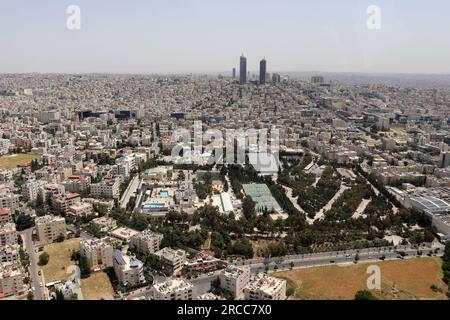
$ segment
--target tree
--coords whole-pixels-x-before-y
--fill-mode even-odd
[[[62,290],[56,290],[56,300],[65,300],[65,298],[62,292],[60,291]]]
[[[48,264],[49,260],[49,254],[46,252],[42,252],[44,253],[40,254],[39,259],[39,264],[40,266],[44,266],[44,265]]]
[[[89,276],[91,271],[90,264],[90,263],[87,257],[84,256],[80,256],[79,263],[80,270],[81,274],[81,276],[85,278]]]
[[[34,220],[31,216],[24,214],[19,214],[16,219],[16,227],[17,231],[22,231],[30,228],[34,226],[35,225],[35,221]]]
[[[256,216],[255,203],[250,196],[248,196],[244,198],[242,204],[243,213],[246,219],[249,220],[253,220]]]
[[[370,291],[366,290],[360,290],[362,291],[358,291],[355,295],[355,300],[378,300]]]
[[[179,171],[177,179],[178,181],[182,181],[185,180],[185,175],[183,171]]]
[[[62,234],[61,234],[57,237],[56,241],[59,243],[61,243],[65,240],[65,236]]]

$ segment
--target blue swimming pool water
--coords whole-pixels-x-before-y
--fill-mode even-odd
[[[152,203],[148,204],[144,204],[143,207],[146,208],[159,208],[164,207],[165,204],[163,203]]]
[[[168,198],[169,196],[168,192],[167,190],[164,190],[160,191],[160,197],[163,198]]]

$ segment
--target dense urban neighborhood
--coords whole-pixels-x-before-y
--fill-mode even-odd
[[[450,89],[436,85],[357,84],[325,78],[319,75],[304,79],[288,74],[268,73],[266,59],[261,60],[259,73],[247,72],[247,58],[241,56],[239,72],[220,75],[134,75],[0,74],[0,300],[279,300],[309,298],[295,283],[295,273],[338,266],[353,268],[369,263],[383,264],[398,263],[398,268],[407,267],[407,263],[437,262],[436,279],[425,281],[429,295],[417,293],[413,299],[445,299],[450,285],[450,246],[446,245],[450,232]],[[241,132],[244,138],[233,137],[228,147],[213,145],[212,132],[227,132]],[[348,294],[357,299],[383,298],[392,288],[372,292],[361,289]],[[224,161],[231,144],[233,157],[244,149],[242,161]],[[275,160],[264,166],[254,159],[267,154]],[[180,141],[179,132],[189,133],[188,141]],[[393,298],[404,297],[398,288]],[[252,142],[251,133],[256,131],[258,138]]]

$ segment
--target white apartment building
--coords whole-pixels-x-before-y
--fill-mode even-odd
[[[140,284],[145,283],[145,280],[143,270],[143,263],[139,260],[123,254],[119,251],[114,251],[113,256],[113,265],[116,276],[120,284],[125,286],[130,285],[132,286]]]
[[[101,239],[90,239],[86,240],[80,240],[80,254],[88,258],[90,262],[92,270],[101,269],[113,266],[113,249],[112,245],[108,243]]]
[[[13,223],[8,223],[0,227],[0,246],[12,245],[17,244],[18,239],[18,235],[16,229],[16,225]]]
[[[267,274],[260,273],[252,278],[248,284],[244,289],[244,296],[245,300],[286,300],[286,280],[280,279],[266,275]]]
[[[23,200],[27,202],[30,201],[36,200],[36,199],[41,188],[45,185],[45,181],[39,180],[30,180],[23,184],[21,193]]]
[[[79,203],[77,203],[72,205],[68,207],[67,212],[67,214],[76,217],[84,217],[89,216],[93,214],[93,205],[89,203],[83,202]]]
[[[7,262],[19,266],[21,265],[20,256],[20,247],[17,243],[16,245],[12,245],[0,246],[0,263],[5,263]]]
[[[117,223],[115,219],[108,217],[104,216],[102,217],[96,218],[91,221],[91,223],[100,229],[100,231],[105,232],[109,232],[116,228],[117,228]]]
[[[66,236],[66,223],[64,218],[56,216],[47,215],[45,216],[35,218],[36,230],[37,234],[40,244],[45,244],[52,243],[61,235]]]
[[[120,194],[120,179],[118,178],[113,178],[115,179],[104,180],[98,183],[91,184],[91,188],[90,190],[91,194],[93,197],[104,198],[119,198]]]
[[[140,253],[146,255],[153,254],[159,250],[160,244],[163,238],[162,234],[154,232],[150,230],[145,230],[136,235],[131,238],[130,247],[136,249]]]
[[[0,226],[4,225],[4,224],[13,222],[12,215],[12,214],[11,210],[7,209],[0,209]]]
[[[8,263],[0,263],[0,299],[2,298],[16,295],[17,296],[24,295],[26,292],[26,287],[23,281],[24,276],[23,275],[21,268],[12,264],[7,262]]]
[[[239,267],[233,265],[229,265],[226,269],[222,270],[219,276],[221,288],[233,294],[236,299],[241,299],[244,295],[243,291],[245,287],[246,287],[250,280],[250,268],[245,266]]]
[[[9,150],[10,142],[10,140],[8,139],[0,139],[0,155],[7,154]]]
[[[186,261],[186,252],[180,249],[176,250],[171,248],[166,247],[156,252],[155,255],[159,257],[161,261],[165,268],[166,274],[172,274],[172,275],[176,273],[182,269]]]
[[[159,283],[154,285],[152,289],[153,299],[156,300],[192,300],[195,295],[195,289],[194,285],[187,280],[183,278],[178,278],[174,279],[171,279],[167,281]]]
[[[10,209],[14,211],[19,208],[20,201],[19,197],[21,196],[8,192],[0,192],[0,209]]]

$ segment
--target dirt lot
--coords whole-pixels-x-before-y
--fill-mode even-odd
[[[446,299],[445,292],[446,285],[442,282],[441,258],[424,258],[396,261],[376,262],[369,264],[362,264],[347,266],[331,266],[276,273],[275,276],[288,280],[288,286],[295,289],[295,299],[346,300],[353,299],[357,291],[367,289],[366,282],[368,278],[367,267],[372,264],[378,265],[381,270],[382,288],[371,292],[380,299],[399,299],[403,300],[426,299]],[[432,284],[443,292],[436,292],[431,289]]]
[[[87,278],[81,280],[81,285],[83,296],[85,300],[98,300],[102,299],[109,300],[113,299],[114,291],[107,274],[103,272],[99,272],[92,274]]]
[[[68,278],[69,274],[66,273],[67,267],[75,263],[71,259],[71,255],[73,250],[79,250],[79,246],[80,238],[76,238],[67,240],[61,243],[55,243],[44,246],[44,251],[49,254],[49,260],[48,264],[40,268],[43,270],[46,283],[55,281],[60,280],[65,280]]]
[[[16,154],[12,155],[8,155],[2,156],[0,158],[0,169],[11,169],[17,167],[17,165],[24,164],[30,162],[33,160],[38,158],[38,156],[34,154]]]

